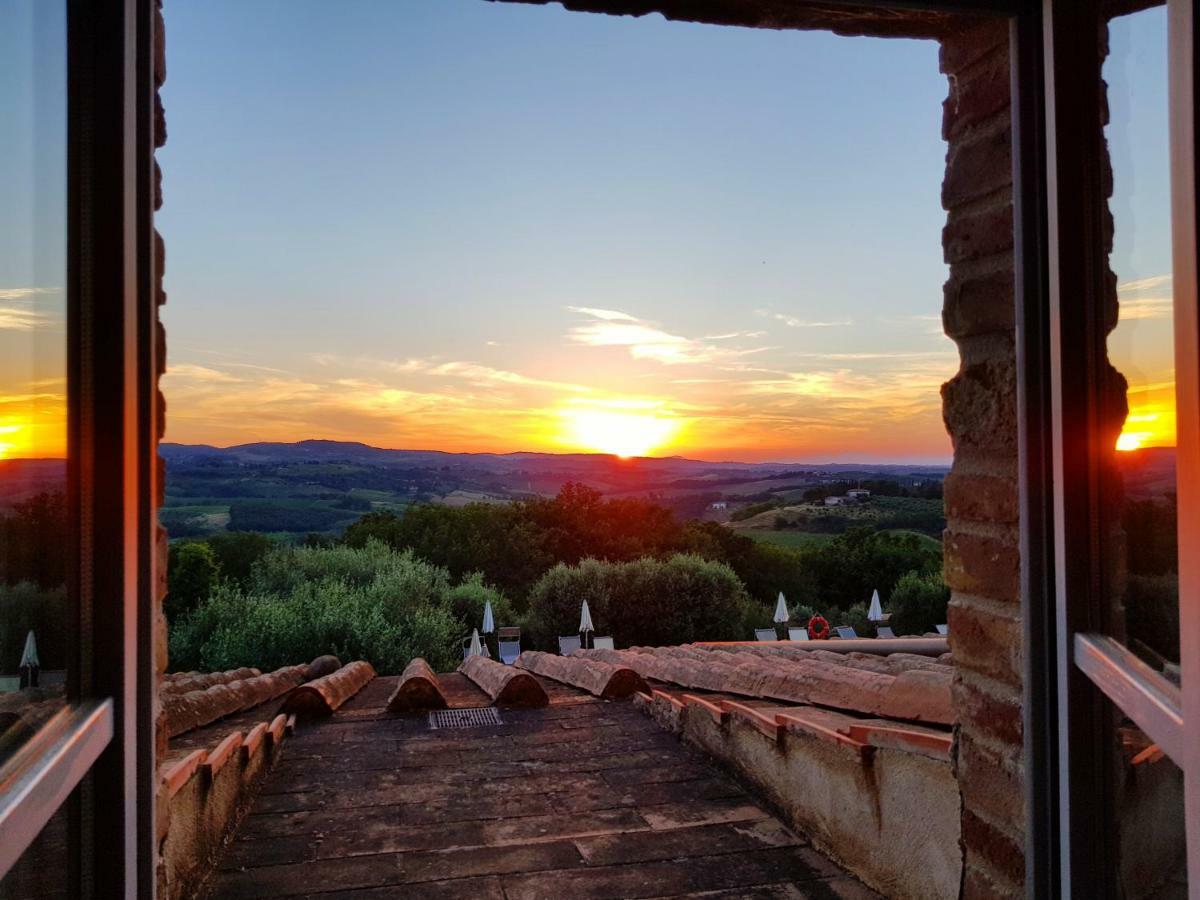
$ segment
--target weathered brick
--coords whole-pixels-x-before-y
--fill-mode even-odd
[[[1011,762],[971,739],[969,727],[960,737],[956,773],[965,806],[985,815],[1001,824],[1014,835],[1020,833],[1024,827],[1025,806],[1021,770]]]
[[[956,74],[983,57],[1002,47],[1007,48],[1009,29],[1008,22],[1003,19],[994,19],[954,35],[948,36],[942,40],[939,55],[939,63],[940,71],[946,74]]]
[[[955,681],[952,691],[957,721],[969,726],[969,731],[989,740],[992,744],[1006,744],[1013,748],[1014,756],[1023,743],[1023,726],[1021,700],[1015,688],[996,683],[988,687],[968,677],[959,677]]]
[[[963,144],[952,142],[948,157],[947,169],[942,186],[942,201],[944,209],[951,210],[968,202],[991,194],[1012,184],[1011,128],[1007,127],[994,134]]]
[[[942,387],[944,421],[954,444],[956,453],[978,452],[988,456],[1015,458],[1017,442],[1016,427],[1016,381],[1015,358],[998,358],[966,365]]]
[[[960,597],[955,597],[948,609],[949,639],[955,665],[974,671],[1019,689],[1022,682],[1022,632],[1020,618],[1016,613],[1007,616],[988,611]]]
[[[964,868],[962,900],[1023,900],[1025,893],[1022,885],[998,881],[992,873],[974,865],[969,859]]]
[[[978,534],[959,530],[952,526],[943,533],[945,582],[953,590],[983,596],[1016,604],[1020,600],[1019,553],[1015,535],[1009,538]]]
[[[944,286],[944,299],[942,317],[945,334],[954,339],[998,332],[1012,332],[1015,328],[1015,284],[1012,268],[1005,268],[978,276],[955,275],[954,270]]]
[[[944,499],[946,516],[950,519],[962,519],[979,522],[991,522],[1007,524],[1017,523],[1019,516],[1018,485],[1015,476],[1007,477],[952,471],[944,480]]]
[[[969,74],[951,78],[949,95],[943,104],[943,116],[942,135],[948,141],[962,134],[968,129],[1008,109],[1010,105],[1010,74],[1006,53],[993,53],[986,63]]]
[[[167,138],[167,133],[165,115],[165,111],[162,102],[160,93],[155,90],[154,97],[154,146],[159,149],[165,145]]]
[[[1014,244],[1013,221],[1013,210],[1011,205],[1005,205],[969,216],[952,213],[943,231],[943,252],[946,263],[952,264],[989,257],[1001,253],[1011,253]]]
[[[167,348],[165,328],[160,320],[156,324],[156,341],[155,354],[156,374],[160,376],[165,373],[167,361]]]
[[[963,814],[963,840],[973,854],[977,855],[987,863],[999,875],[1017,885],[1023,884],[1024,879],[1024,863],[1023,846],[1011,835],[1007,834],[995,826],[976,815],[968,807]]]

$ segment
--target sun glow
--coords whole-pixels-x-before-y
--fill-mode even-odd
[[[626,458],[646,455],[668,444],[678,433],[681,423],[677,419],[663,416],[653,410],[631,409],[601,409],[586,407],[566,410],[563,415],[566,421],[565,442],[574,446]]]
[[[8,458],[14,451],[19,449],[20,445],[15,440],[15,436],[22,430],[22,426],[18,425],[0,425],[0,460]]]

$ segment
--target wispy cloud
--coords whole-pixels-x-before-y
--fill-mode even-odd
[[[652,360],[666,365],[718,363],[731,361],[750,354],[763,352],[767,348],[759,347],[744,349],[717,343],[743,336],[747,333],[733,333],[706,338],[691,338],[666,331],[657,324],[619,311],[581,307],[568,307],[571,311],[584,315],[591,320],[570,329],[567,337],[574,343],[595,347],[625,347],[633,359]]]
[[[30,308],[21,306],[0,306],[0,330],[29,331],[49,325],[56,321],[53,317]]]
[[[1118,294],[1137,293],[1148,290],[1156,290],[1172,283],[1172,276],[1168,274],[1161,274],[1118,284]]]
[[[1139,297],[1128,299],[1121,299],[1119,309],[1119,321],[1166,318],[1173,316],[1173,297]]]
[[[809,320],[766,309],[758,309],[755,314],[778,321],[791,328],[827,328],[849,326],[854,324],[853,319]]]
[[[0,300],[23,300],[34,296],[46,294],[59,294],[63,290],[59,287],[22,287],[20,288],[0,288]]]

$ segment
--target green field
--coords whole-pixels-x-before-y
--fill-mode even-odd
[[[837,535],[829,533],[819,533],[787,530],[781,531],[754,531],[749,530],[741,532],[757,541],[783,547],[794,548],[827,543],[833,540]],[[925,534],[904,529],[889,529],[886,533],[898,535],[915,535],[922,545],[935,550],[941,550],[942,545],[940,541]]]
[[[823,544],[832,541],[836,536],[835,534],[792,531],[745,531],[744,534],[761,543],[767,543],[782,547],[793,548],[817,544]]]

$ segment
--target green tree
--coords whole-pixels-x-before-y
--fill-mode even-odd
[[[212,548],[205,542],[185,542],[171,545],[168,559],[168,593],[164,603],[165,612],[169,621],[173,621],[195,607],[212,594],[217,585],[221,570]]]
[[[206,540],[213,553],[223,577],[231,579],[239,584],[244,584],[250,576],[254,565],[277,545],[266,535],[255,532],[245,532],[233,531],[210,535]]]
[[[622,563],[587,559],[574,566],[559,564],[544,575],[530,593],[527,626],[533,645],[553,649],[557,636],[576,633],[582,600],[587,599],[595,627],[602,633],[612,635],[618,646],[679,644],[702,640],[727,640],[744,638],[759,611],[730,567],[692,555],[677,555],[661,560],[648,557]]]
[[[891,612],[889,624],[897,635],[923,634],[934,630],[934,626],[946,623],[950,591],[943,581],[941,571],[923,573],[911,571],[901,577],[892,591],[889,604]]]

